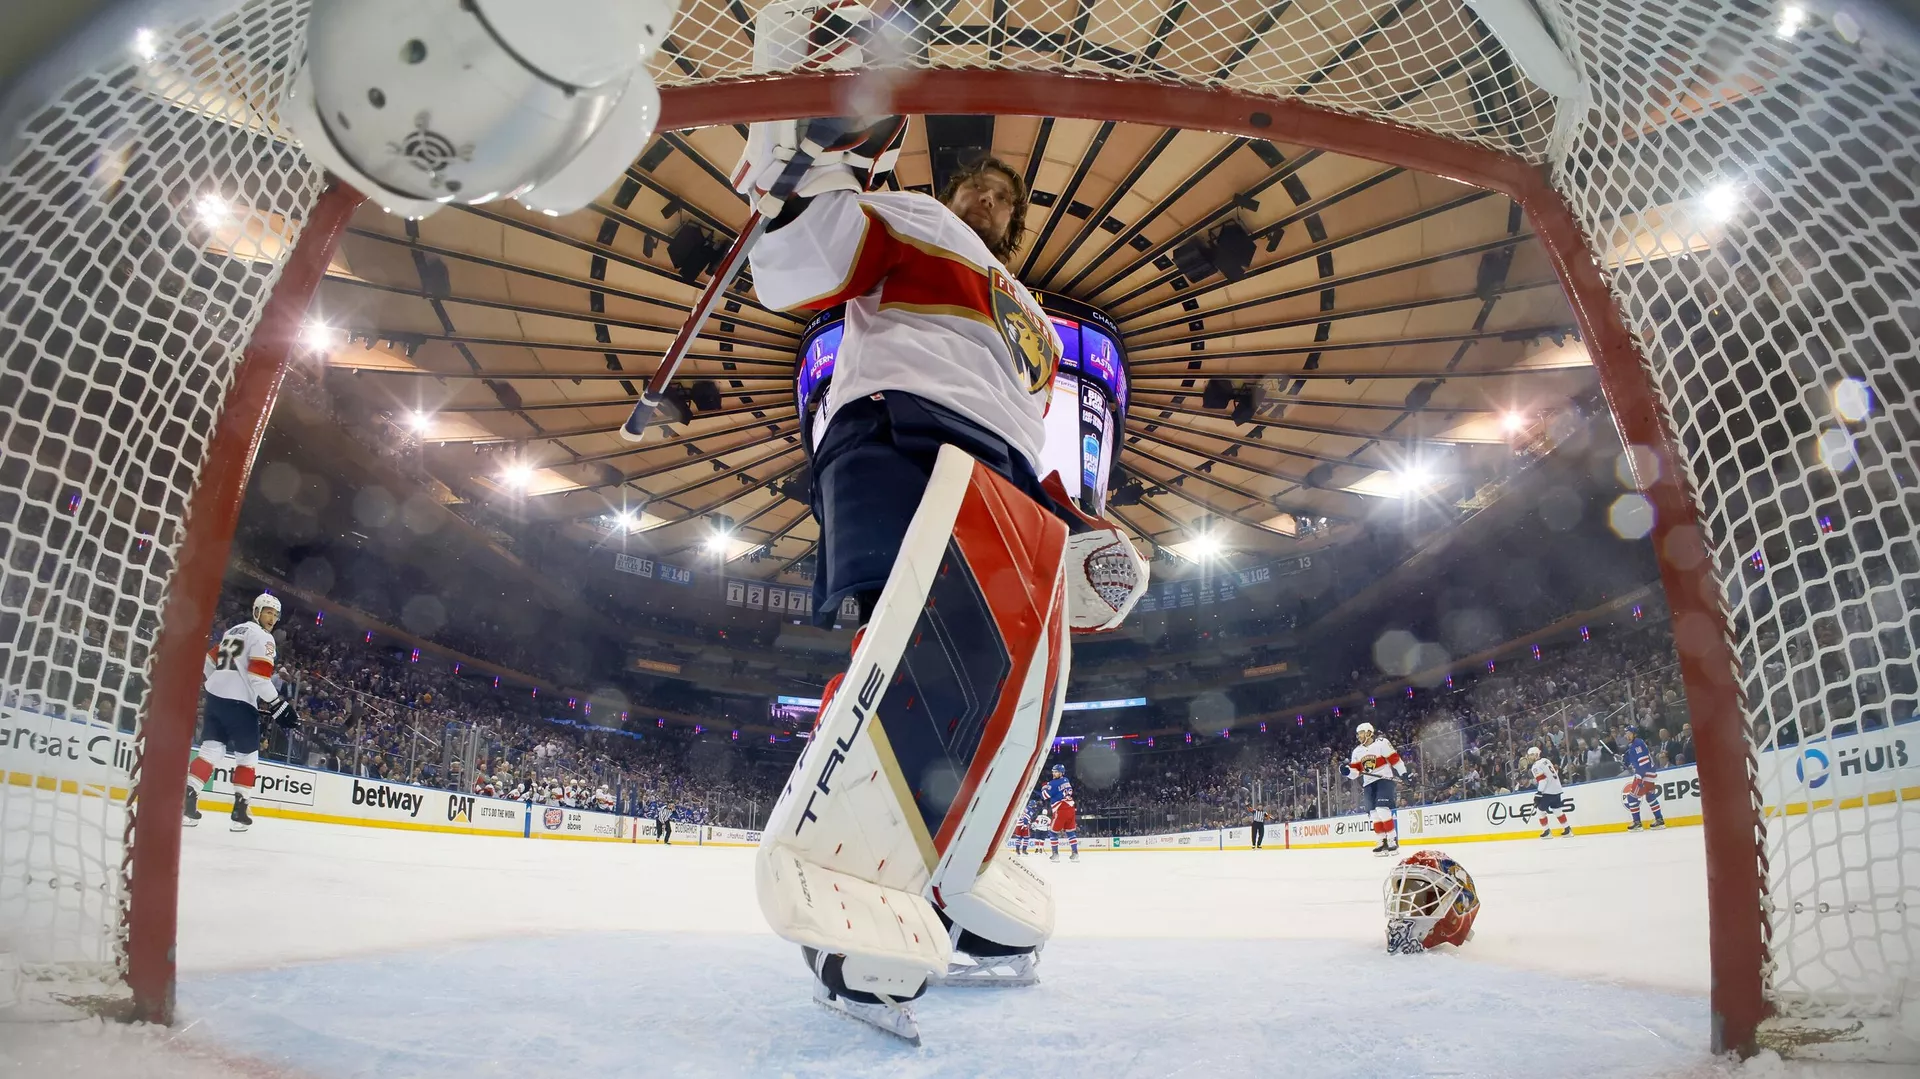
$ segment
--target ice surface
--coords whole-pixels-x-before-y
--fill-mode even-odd
[[[1388,864],[1363,850],[1086,853],[1080,863],[1034,862],[1057,886],[1060,930],[1041,961],[1042,984],[1025,990],[933,990],[917,1006],[926,1045],[917,1051],[812,1004],[797,948],[766,933],[753,898],[751,850],[529,841],[408,833],[264,820],[243,836],[205,827],[185,835],[179,1030],[0,1025],[0,1075],[391,1076],[1146,1076],[1713,1076],[1731,1073],[1707,1056],[1705,903],[1700,830],[1453,846],[1475,875],[1485,903],[1475,939],[1459,952],[1386,957],[1379,888]],[[1772,1063],[1755,1075],[1844,1074]]]

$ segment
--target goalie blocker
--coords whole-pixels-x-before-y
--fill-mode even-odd
[[[1066,524],[994,471],[952,445],[943,446],[870,620],[858,639],[847,678],[824,704],[819,724],[771,816],[755,862],[760,907],[777,933],[811,951],[809,965],[838,998],[892,1008],[919,995],[931,975],[945,974],[952,956],[950,924],[1012,950],[1035,948],[1054,929],[1053,899],[1045,882],[1001,851],[1022,800],[1034,784],[1057,725],[1069,669]],[[842,957],[825,979],[826,965],[814,954]]]

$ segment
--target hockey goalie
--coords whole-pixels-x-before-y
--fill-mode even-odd
[[[774,310],[847,308],[843,345],[818,419],[812,455],[812,505],[821,525],[815,607],[825,621],[851,596],[861,611],[849,669],[827,685],[816,730],[767,824],[755,867],[759,902],[774,931],[800,945],[821,1003],[917,1043],[911,1006],[932,980],[1032,982],[1034,956],[1053,930],[1053,899],[1045,881],[1004,850],[1019,809],[1036,782],[1057,725],[1069,670],[1070,634],[1116,628],[1146,586],[1146,566],[1120,531],[1067,505],[1058,478],[1037,476],[1045,412],[1062,344],[1034,298],[1003,264],[1021,243],[1027,195],[1019,173],[991,158],[957,173],[940,197],[868,190],[898,153],[903,117],[822,123],[839,141],[810,138],[808,122],[754,124],[734,181],[771,224],[749,256],[758,297]],[[863,66],[883,47],[886,27],[858,5],[770,5],[756,22],[756,45],[766,66]]]

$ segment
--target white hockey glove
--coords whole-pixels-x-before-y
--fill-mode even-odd
[[[1116,525],[1082,512],[1068,493],[1057,471],[1045,478],[1041,488],[1058,504],[1079,519],[1084,529],[1069,535],[1066,558],[1069,631],[1078,634],[1106,632],[1118,628],[1150,585],[1150,568],[1124,532]]]
[[[866,5],[844,0],[774,0],[755,15],[753,70],[757,73],[788,71],[852,71],[896,66],[914,49],[912,34],[915,23],[890,20]],[[816,137],[809,148],[805,121],[773,121],[751,124],[746,149],[731,176],[735,189],[748,196],[767,219],[776,219],[789,193],[771,191],[795,153],[807,152],[814,160],[790,194],[806,199],[832,190],[870,190],[881,176],[893,169],[905,131],[905,117],[888,116],[877,119],[841,121],[841,131],[864,131],[829,148]]]
[[[886,116],[877,120],[793,121],[758,122],[750,126],[747,145],[731,176],[736,190],[748,196],[755,208],[768,219],[777,219],[788,198],[811,198],[833,191],[870,191],[877,179],[893,169],[909,121],[903,116]],[[810,161],[791,191],[778,190],[781,178],[797,155],[805,155]]]

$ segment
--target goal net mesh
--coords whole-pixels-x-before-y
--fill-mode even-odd
[[[1400,123],[1543,166],[1581,224],[1666,411],[1702,521],[1750,736],[1749,775],[1766,824],[1755,850],[1767,885],[1768,995],[1784,1014],[1870,1016],[1912,1005],[1920,927],[1920,830],[1911,819],[1920,749],[1913,741],[1920,589],[1915,465],[1920,217],[1920,65],[1873,26],[1808,5],[1701,0],[1050,0],[901,3],[888,18],[899,66],[1041,71],[1236,91]],[[251,3],[220,19],[158,29],[56,97],[10,154],[1,191],[0,338],[6,352],[0,534],[6,553],[0,641],[8,713],[52,731],[104,729],[139,746],[145,649],[151,644],[186,501],[234,363],[320,180],[277,132],[273,111],[300,44],[300,2]],[[49,753],[0,802],[0,946],[51,959],[114,965],[123,887],[122,787],[65,798]],[[686,0],[652,71],[663,87],[753,79],[756,0]],[[1538,11],[1579,87],[1558,98],[1513,25]],[[1683,619],[1674,632],[1682,650],[1723,630]],[[854,33],[844,17],[816,20],[824,35]]]
[[[276,131],[275,108],[302,48],[305,4],[281,0],[133,35],[93,72],[74,80],[12,135],[0,193],[0,679],[0,946],[26,974],[113,983],[124,970],[129,859],[139,831],[128,803],[138,764],[149,682],[148,659],[179,548],[186,507],[233,372],[323,177]]]

